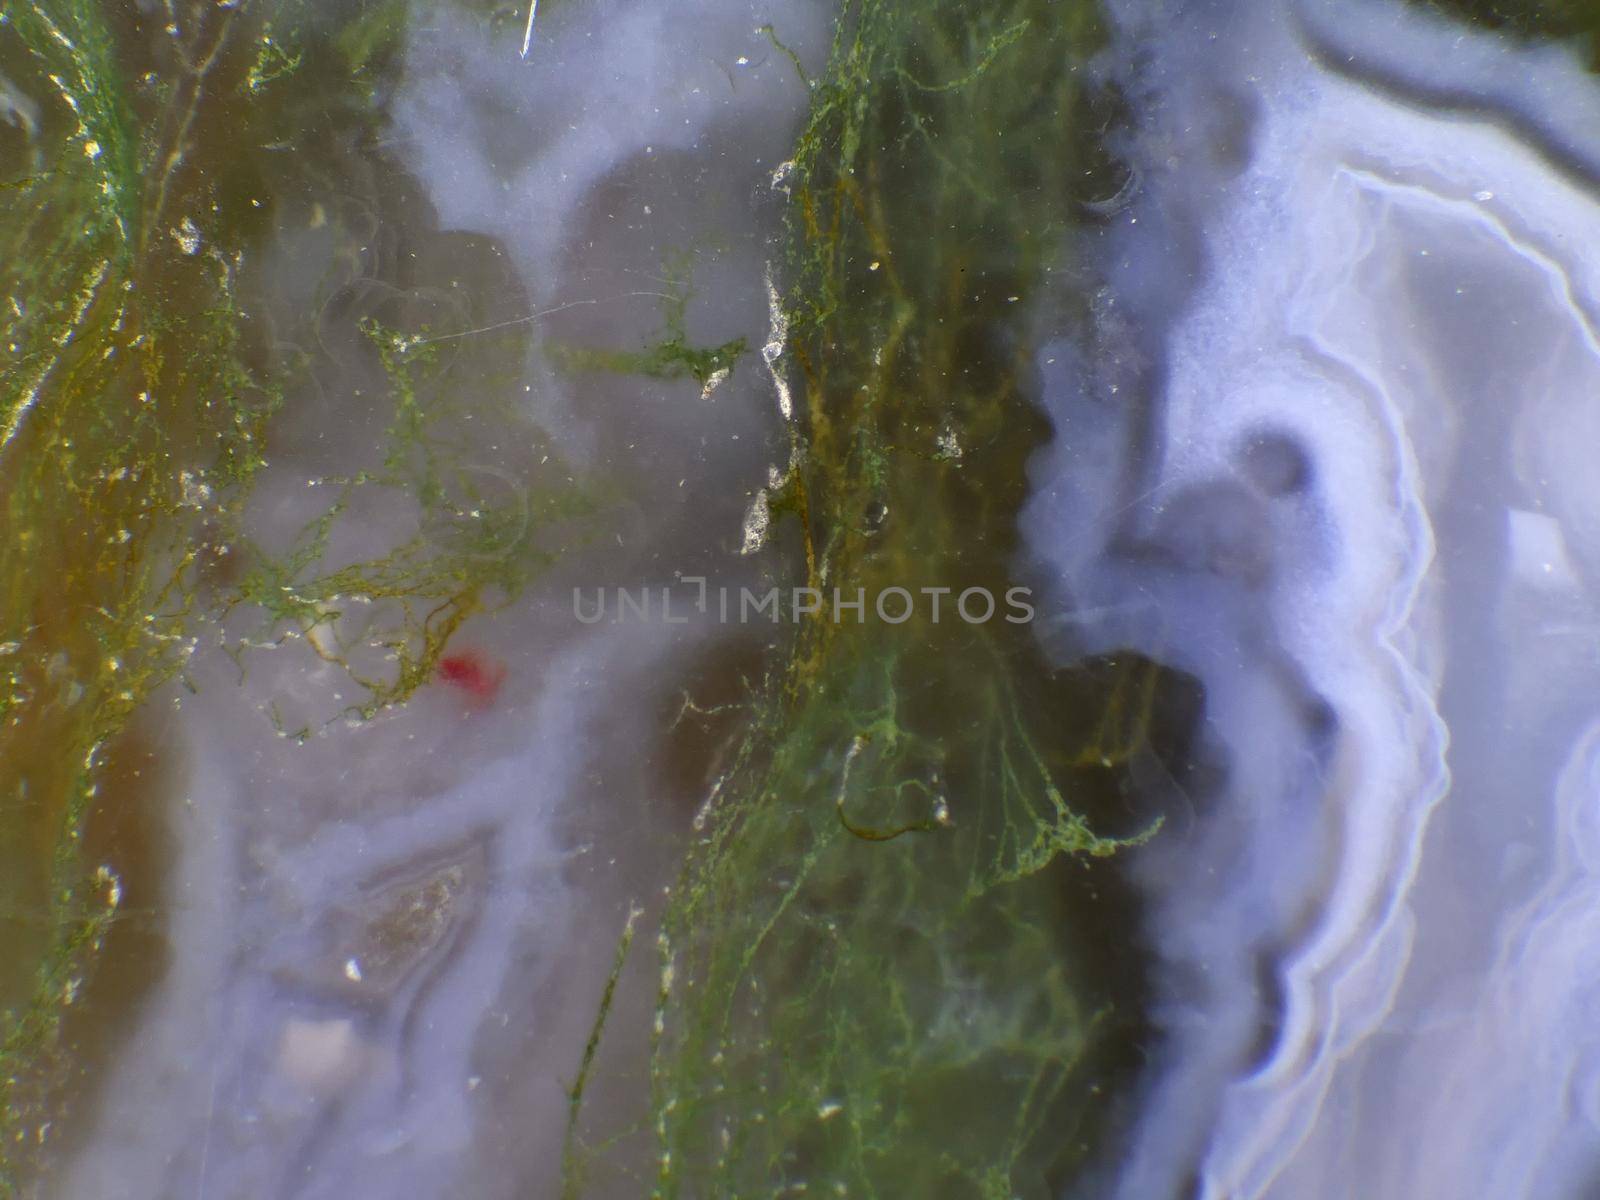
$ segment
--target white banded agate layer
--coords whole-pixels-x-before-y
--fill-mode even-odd
[[[1202,740],[1222,782],[1173,789],[1191,798],[1136,867],[1151,900],[1148,934],[1161,955],[1157,1022],[1165,1036],[1113,1193],[1123,1197],[1556,1197],[1592,1195],[1600,1182],[1600,204],[1600,88],[1563,49],[1530,49],[1375,3],[1122,5],[1118,75],[1133,100],[1138,191],[1101,243],[1110,286],[1099,302],[1093,354],[1058,342],[1041,357],[1045,399],[1058,439],[1036,468],[1029,546],[1065,593],[1057,628],[1074,652],[1132,646],[1195,674],[1207,692]]]

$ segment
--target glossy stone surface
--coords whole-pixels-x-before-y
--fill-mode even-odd
[[[1600,823],[1600,90],[1583,6],[1308,0],[688,0],[554,4],[38,0],[0,12],[0,343],[0,1196],[69,1200],[914,1196],[939,1200],[1588,1197],[1600,1179]]]

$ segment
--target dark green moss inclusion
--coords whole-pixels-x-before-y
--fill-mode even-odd
[[[770,497],[775,545],[792,551],[799,583],[830,589],[951,588],[938,624],[925,605],[903,626],[819,617],[802,625],[785,662],[749,695],[749,724],[694,820],[693,845],[660,924],[649,1112],[636,1127],[581,1107],[595,1059],[592,1041],[575,1082],[567,1166],[567,1193],[721,1196],[1046,1197],[1091,1155],[1124,1064],[1110,1047],[1142,1030],[1126,948],[1107,949],[1089,923],[1116,881],[1087,865],[1155,831],[1114,804],[1116,767],[1143,745],[1159,679],[1151,665],[1133,660],[1069,673],[1052,669],[1026,626],[956,621],[950,603],[967,586],[1011,587],[1026,460],[1048,435],[1027,394],[1034,345],[1029,321],[1072,222],[1071,199],[1104,188],[1079,71],[1101,36],[1092,4],[1015,0],[977,7],[934,0],[846,3],[798,148],[773,181],[787,199],[786,253],[773,267],[782,292],[765,355],[790,392],[789,446]],[[595,1031],[609,1018],[615,973]]]

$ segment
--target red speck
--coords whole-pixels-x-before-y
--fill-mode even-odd
[[[437,674],[440,680],[461,690],[477,705],[488,705],[495,699],[506,675],[506,670],[503,665],[492,663],[474,651],[464,651],[442,657],[438,663]]]

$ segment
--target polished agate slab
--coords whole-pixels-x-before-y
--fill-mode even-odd
[[[1587,1197],[1600,1179],[1600,927],[1600,584],[1600,83],[1586,14],[1531,2],[1497,17],[1387,0],[675,1],[224,4],[41,0],[0,14],[1,262],[0,859],[0,1196],[82,1198],[907,1196],[965,1198]]]

